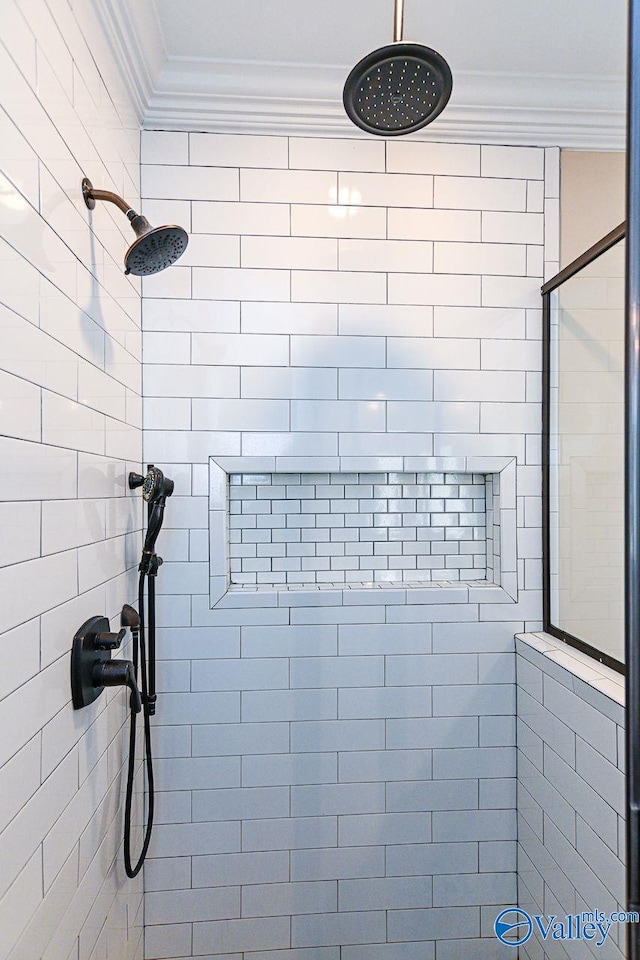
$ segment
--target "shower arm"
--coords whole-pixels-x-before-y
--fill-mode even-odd
[[[394,17],[394,42],[401,42],[403,37],[404,17],[404,0],[395,0]]]
[[[96,200],[106,201],[114,204],[127,216],[129,220],[133,220],[138,215],[123,198],[113,192],[104,190],[95,189],[90,181],[86,177],[82,181],[82,193],[84,201],[88,209],[94,210]]]

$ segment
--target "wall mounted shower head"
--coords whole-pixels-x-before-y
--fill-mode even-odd
[[[144,276],[152,275],[172,265],[184,252],[188,243],[188,235],[181,226],[169,225],[155,228],[150,225],[147,219],[130,208],[124,199],[109,191],[95,190],[88,178],[83,178],[82,183],[82,193],[86,205],[90,210],[94,210],[96,200],[104,200],[115,204],[128,218],[136,234],[137,238],[125,253],[125,274]]]

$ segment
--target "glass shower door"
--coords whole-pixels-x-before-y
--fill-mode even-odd
[[[596,657],[623,663],[624,655],[624,238],[619,239],[550,292],[549,319],[549,625],[561,634],[591,648]]]
[[[624,662],[624,390],[624,348],[625,328],[624,299],[625,243],[621,227],[546,285],[547,381],[546,399],[547,577],[547,630],[619,670]]]

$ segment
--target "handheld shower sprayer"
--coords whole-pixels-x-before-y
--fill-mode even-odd
[[[155,554],[155,544],[163,522],[166,499],[173,494],[174,482],[168,478],[166,478],[160,469],[151,465],[145,478],[133,472],[129,474],[129,488],[134,489],[141,486],[143,497],[149,506],[147,531],[144,544],[140,570],[150,565]]]
[[[132,274],[140,276],[147,276],[158,272],[174,264],[184,252],[188,243],[188,235],[182,227],[175,225],[168,225],[154,228],[144,216],[135,212],[123,198],[110,191],[95,189],[88,178],[83,178],[82,183],[82,193],[85,204],[89,210],[94,210],[96,200],[108,201],[116,205],[128,218],[137,237],[125,254],[125,274]]]
[[[129,474],[129,486],[131,490],[142,486],[142,491],[143,499],[148,503],[153,503],[172,495],[174,488],[174,482],[168,478],[166,478],[161,470],[153,465],[150,464],[146,477],[142,477],[140,474],[132,473]]]
[[[139,872],[147,855],[153,825],[154,811],[154,784],[150,718],[156,711],[155,600],[155,578],[163,560],[155,554],[155,545],[162,526],[166,501],[174,492],[174,482],[165,476],[159,468],[149,464],[146,476],[131,472],[128,478],[129,489],[142,488],[142,495],[148,506],[148,524],[139,568],[138,611],[126,603],[122,609],[121,625],[131,629],[133,644],[132,672],[134,683],[139,673],[144,732],[144,745],[148,791],[147,820],[141,853],[134,866],[131,855],[131,826],[136,747],[136,725],[137,715],[132,701],[124,825],[124,859],[126,875],[133,879]]]

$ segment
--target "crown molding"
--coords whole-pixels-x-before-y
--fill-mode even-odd
[[[140,123],[144,122],[150,101],[155,91],[164,66],[167,61],[167,54],[154,0],[136,0],[132,3],[125,0],[94,0],[94,6],[110,49],[125,85],[130,92]]]
[[[342,86],[349,69],[304,65],[169,58],[147,105],[143,127],[232,133],[295,134],[326,136],[367,136],[347,120],[342,104]],[[454,72],[454,88],[450,104],[434,124],[413,135],[412,139],[551,145],[588,149],[625,149],[625,84],[622,78],[565,77],[561,76]]]
[[[347,119],[342,104],[342,87],[350,68],[301,64],[168,57],[154,0],[93,0],[105,34],[124,81],[131,93],[141,125],[146,129],[195,130],[218,132],[321,136],[368,137]],[[473,73],[454,70],[454,83],[451,101],[435,123],[412,135],[412,139],[564,146],[583,149],[624,149],[626,128],[625,109],[625,84],[624,77],[562,76],[492,72]]]

